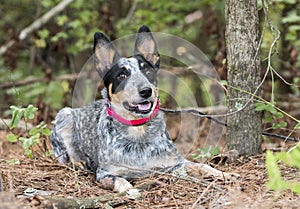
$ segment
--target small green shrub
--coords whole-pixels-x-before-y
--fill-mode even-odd
[[[192,156],[193,159],[196,160],[204,161],[208,159],[210,159],[214,156],[218,155],[220,152],[220,147],[218,146],[214,146],[216,147],[208,146],[210,147],[198,148],[197,153],[194,153]]]
[[[34,146],[40,143],[40,139],[42,135],[46,137],[50,136],[51,132],[47,127],[47,126],[43,121],[38,125],[28,130],[27,127],[28,120],[33,119],[35,114],[38,109],[32,105],[29,105],[25,108],[21,108],[14,106],[9,107],[12,111],[12,119],[10,125],[10,130],[14,129],[19,123],[22,118],[24,119],[26,126],[26,132],[24,136],[18,136],[12,133],[7,136],[8,141],[13,142],[18,142],[18,141],[22,143],[22,146],[25,152],[29,158],[33,158],[33,154],[32,150]]]
[[[300,182],[284,180],[281,174],[279,163],[282,163],[286,165],[292,167],[296,167],[299,171],[300,169],[300,143],[297,144],[297,145],[287,152],[283,152],[277,153],[275,154],[268,150],[266,153],[266,165],[267,173],[269,178],[267,184],[266,184],[268,188],[276,191],[280,191],[289,189],[298,194],[300,194]]]
[[[283,113],[277,110],[275,106],[275,103],[263,102],[258,102],[256,103],[255,104],[255,110],[258,111],[264,111],[265,115],[264,120],[265,123],[273,123],[272,125],[272,129],[284,128],[288,125],[287,124],[285,121],[281,121],[277,123],[274,121],[277,119],[283,118]]]

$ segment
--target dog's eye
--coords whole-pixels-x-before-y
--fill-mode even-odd
[[[127,76],[127,75],[123,73],[122,73],[120,74],[119,74],[117,78],[118,78],[118,80],[122,81],[123,80],[128,77]]]
[[[155,71],[154,71],[151,69],[146,69],[142,72],[147,76],[145,77],[154,77],[155,75]]]

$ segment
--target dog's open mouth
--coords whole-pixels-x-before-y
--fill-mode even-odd
[[[143,101],[145,102],[138,103],[134,103],[124,102],[123,104],[126,109],[133,112],[145,114],[149,113],[151,111],[153,104],[153,102],[149,101]]]

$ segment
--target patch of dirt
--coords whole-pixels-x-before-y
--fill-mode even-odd
[[[169,174],[154,175],[150,177],[134,180],[133,184],[135,188],[139,188],[141,196],[135,199],[125,194],[117,194],[108,190],[101,189],[95,179],[94,174],[84,170],[74,169],[74,166],[61,165],[57,163],[53,157],[45,156],[45,150],[50,148],[49,143],[42,143],[34,153],[34,159],[28,159],[25,155],[23,150],[20,144],[8,142],[6,139],[8,133],[4,131],[0,131],[0,173],[2,177],[3,188],[4,192],[0,192],[0,208],[8,209],[11,208],[53,208],[52,202],[64,200],[88,201],[94,205],[86,208],[201,208],[299,208],[300,197],[290,191],[280,192],[276,192],[268,190],[265,185],[267,178],[265,166],[265,156],[261,155],[245,158],[240,158],[238,163],[230,164],[211,164],[212,166],[225,172],[236,173],[240,175],[240,179],[230,182],[226,182],[209,178],[201,179],[175,177]],[[299,182],[300,178],[299,171],[289,167],[281,166],[283,176],[287,179],[292,179]],[[16,160],[8,162],[12,159]]]

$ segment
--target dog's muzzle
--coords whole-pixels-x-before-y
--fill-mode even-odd
[[[133,126],[137,126],[142,125],[146,123],[152,119],[156,116],[160,108],[160,100],[158,97],[157,102],[155,108],[153,111],[153,113],[148,117],[137,119],[132,120],[128,120],[124,118],[115,112],[111,107],[110,103],[108,99],[106,99],[107,111],[108,115],[112,117],[118,121],[126,125]],[[152,105],[151,102],[146,103],[148,104],[138,104],[133,108],[146,109],[149,113],[151,111],[153,103]],[[150,111],[148,111],[148,107],[150,110]]]

